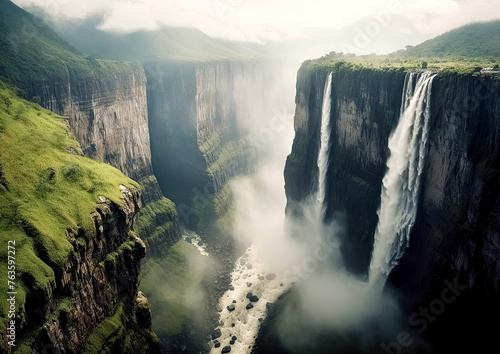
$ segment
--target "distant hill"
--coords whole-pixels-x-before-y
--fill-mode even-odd
[[[408,56],[419,57],[454,57],[477,58],[500,57],[500,20],[495,21],[470,24],[448,32],[415,46],[407,48],[406,53]]]
[[[500,20],[470,24],[448,32],[415,46],[410,46],[392,53],[384,55],[371,54],[358,56],[353,54],[331,52],[319,58],[306,61],[304,65],[320,68],[325,68],[337,70],[342,69],[352,69],[369,68],[386,71],[396,70],[401,71],[412,71],[420,69],[434,69],[439,70],[443,73],[457,72],[477,75],[483,68],[490,75],[499,75],[498,66],[500,62]]]
[[[110,59],[143,61],[162,60],[207,61],[229,59],[238,59],[261,58],[267,55],[265,47],[254,43],[232,42],[212,38],[201,31],[193,28],[185,28],[163,27],[155,31],[142,30],[131,33],[113,33],[97,29],[102,21],[102,16],[97,15],[81,20],[67,21],[53,20],[52,27],[64,38],[78,49],[95,57]],[[42,10],[35,8],[29,10],[35,14]]]
[[[77,77],[81,75],[91,76],[98,75],[102,71],[110,72],[112,70],[125,70],[129,64],[121,64],[111,61],[97,60],[84,54],[72,46],[54,31],[39,19],[7,0],[0,0],[0,75],[13,83],[28,81],[45,80],[49,78]]]

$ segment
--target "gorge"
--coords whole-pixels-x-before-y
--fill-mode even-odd
[[[1,352],[120,353],[374,353],[438,353],[463,350],[478,352],[493,345],[498,328],[484,319],[499,316],[500,252],[500,72],[464,56],[456,66],[443,59],[412,56],[419,46],[379,58],[330,53],[318,59],[304,61],[299,69],[285,55],[254,45],[216,40],[197,30],[161,27],[157,30],[118,34],[92,28],[92,42],[77,38],[81,28],[50,27],[7,0],[0,0],[0,142],[0,230],[3,242],[13,237],[17,244],[16,348],[8,344],[8,310],[1,306],[2,336]],[[7,267],[7,256],[2,249],[0,265]],[[7,292],[3,273],[0,291]],[[26,26],[36,29],[24,37]]]

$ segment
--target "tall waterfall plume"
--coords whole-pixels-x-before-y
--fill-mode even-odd
[[[381,204],[378,211],[379,221],[375,233],[374,244],[369,273],[369,283],[376,291],[381,292],[388,276],[409,245],[410,234],[416,218],[420,181],[420,176],[423,170],[425,155],[425,149],[428,137],[428,129],[430,110],[431,89],[434,75],[429,72],[419,73],[410,73],[406,75],[402,98],[401,113],[398,125],[389,140],[390,157],[387,162],[388,169],[382,181]]]
[[[317,163],[319,173],[318,188],[316,198],[316,204],[320,213],[321,220],[323,219],[326,209],[325,202],[326,184],[328,165],[331,129],[330,122],[331,100],[332,78],[332,72],[330,72],[325,82],[323,100],[321,122],[321,131],[320,133],[321,137]]]

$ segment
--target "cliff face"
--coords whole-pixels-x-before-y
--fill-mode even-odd
[[[399,116],[401,101],[401,93],[404,81],[404,73],[397,73],[389,77],[382,73],[342,71],[333,73],[332,80],[331,115],[333,123],[330,144],[329,168],[327,174],[327,202],[326,217],[331,218],[340,212],[346,216],[346,236],[343,242],[343,249],[348,266],[355,272],[360,273],[365,272],[370,259],[374,232],[377,222],[376,210],[380,204],[380,186],[385,170],[385,164],[389,153],[387,142],[392,129],[396,126]],[[287,160],[285,171],[285,191],[288,199],[287,212],[298,213],[297,206],[317,189],[318,174],[317,159],[320,136],[321,114],[323,98],[323,89],[328,71],[309,72],[303,69],[298,72],[297,85],[295,123],[296,133],[291,153]]]
[[[150,308],[146,301],[138,292],[138,278],[140,270],[140,260],[145,256],[146,248],[143,242],[133,233],[134,219],[140,207],[140,193],[136,190],[123,188],[123,203],[121,207],[102,197],[92,217],[95,225],[95,232],[83,243],[77,239],[83,235],[71,234],[67,235],[73,248],[61,274],[55,274],[55,281],[50,288],[43,289],[27,296],[22,327],[29,329],[43,325],[34,337],[32,349],[36,353],[55,352],[112,351],[134,351],[146,348],[146,352],[159,351],[156,337],[150,329],[151,324],[147,314]],[[101,324],[115,316],[115,332],[105,328]],[[133,339],[126,343],[125,338]]]
[[[43,82],[31,82],[18,84],[30,99],[36,96],[40,97],[42,106],[58,114],[69,117],[70,126],[86,155],[105,161],[116,167],[128,176],[136,180],[152,174],[147,117],[146,88],[146,78],[142,69],[138,66],[128,71],[111,73],[97,77],[70,78],[56,79]]]
[[[428,304],[432,299],[440,296],[443,288],[443,279],[453,280],[466,289],[455,305],[429,333],[430,337],[444,343],[459,335],[467,338],[471,336],[485,345],[493,338],[494,329],[481,323],[480,313],[488,313],[496,317],[500,312],[497,299],[500,288],[500,270],[498,259],[500,252],[500,185],[498,180],[500,155],[500,82],[499,77],[483,76],[448,75],[436,78],[432,93],[431,129],[429,137],[426,169],[422,179],[422,188],[417,219],[409,246],[401,263],[392,275],[392,282],[418,303]],[[459,322],[460,328],[453,333],[447,328],[455,328]],[[455,345],[458,349],[464,340],[459,341]]]
[[[140,206],[140,196],[138,185],[111,166],[82,156],[79,145],[62,118],[18,97],[14,89],[0,81],[0,144],[2,148],[0,182],[0,239],[11,246],[8,259],[6,250],[2,251],[0,261],[5,269],[10,266],[11,307],[0,306],[1,352],[82,352],[87,349],[94,352],[113,351],[111,345],[126,349],[125,341],[118,341],[119,337],[131,339],[151,351],[157,351],[157,341],[148,322],[149,305],[144,301],[136,302],[140,261],[145,256],[145,245],[134,233],[135,218]],[[113,328],[102,324],[114,317]],[[8,292],[6,276],[2,292]],[[133,349],[136,344],[126,344]]]
[[[150,63],[145,66],[155,70],[146,70],[148,78],[148,105],[153,165],[155,174],[165,195],[175,201],[178,205],[180,216],[186,224],[196,227],[199,221],[210,217],[210,215],[224,216],[230,204],[230,194],[225,186],[232,177],[251,171],[255,161],[249,157],[248,145],[245,139],[249,132],[247,127],[253,115],[257,114],[255,107],[264,107],[260,102],[251,102],[256,97],[262,97],[252,93],[264,88],[263,73],[257,64],[223,61],[211,63]]]
[[[67,116],[72,131],[80,143],[85,155],[102,160],[121,170],[124,174],[140,183],[142,191],[141,197],[144,208],[139,217],[138,230],[152,254],[163,254],[169,246],[180,238],[180,234],[175,207],[165,210],[162,206],[169,203],[163,196],[152,170],[146,91],[146,77],[143,69],[138,65],[129,64],[97,76],[77,75],[40,82],[28,81],[19,84],[28,98],[39,97],[43,107],[61,115]]]
[[[454,280],[467,287],[466,295],[425,335],[440,343],[450,340],[452,335],[442,330],[460,319],[469,335],[484,330],[484,325],[475,331],[470,324],[478,319],[474,308],[499,312],[494,299],[499,290],[500,269],[497,261],[500,250],[499,225],[500,188],[498,181],[500,154],[500,93],[498,76],[443,74],[434,79],[431,97],[431,117],[426,161],[416,222],[411,235],[409,248],[390,277],[390,284],[402,290],[406,312],[410,314],[424,304],[439,296],[443,288],[443,279]],[[348,268],[355,273],[366,273],[373,245],[373,237],[378,218],[376,213],[380,203],[381,181],[385,173],[388,154],[387,140],[398,122],[405,73],[360,69],[335,71],[333,77],[331,113],[332,127],[327,190],[327,218],[343,216],[346,226],[343,249]],[[300,213],[299,205],[317,188],[317,155],[324,82],[328,73],[327,69],[310,69],[305,64],[298,73],[295,124],[296,134],[292,150],[286,164],[285,175],[288,213]],[[480,338],[485,338],[490,332],[486,329]]]

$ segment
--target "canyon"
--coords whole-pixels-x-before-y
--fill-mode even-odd
[[[339,352],[362,350],[354,345],[360,334],[350,337],[345,347],[333,345],[338,333],[320,332],[311,347],[289,348],[279,334],[279,318],[300,291],[300,285],[259,268],[258,247],[240,237],[234,225],[243,188],[242,177],[257,174],[273,143],[259,144],[258,140],[270,131],[270,141],[279,140],[272,128],[281,95],[275,92],[285,60],[235,54],[234,49],[216,45],[225,54],[204,59],[159,57],[143,51],[139,61],[127,61],[126,54],[100,53],[108,59],[96,59],[73,48],[50,29],[10,2],[1,0],[3,31],[14,35],[26,20],[35,24],[37,34],[20,42],[6,41],[0,43],[15,58],[32,56],[30,42],[43,39],[72,59],[58,66],[47,59],[48,73],[29,76],[19,60],[7,59],[0,66],[1,78],[19,88],[18,94],[59,116],[80,145],[67,151],[114,167],[136,183],[115,185],[120,197],[99,196],[88,218],[93,231],[85,233],[81,225],[64,224],[69,251],[63,265],[53,263],[46,248],[37,249],[36,255],[55,275],[43,289],[32,282],[29,271],[21,279],[29,294],[17,310],[22,328],[18,336],[34,353],[57,352],[209,352],[218,352],[212,330],[229,340],[237,329],[243,333],[233,349],[256,353],[325,352],[332,344]],[[499,314],[498,294],[500,283],[500,185],[498,181],[500,154],[500,76],[496,70],[465,72],[435,69],[352,66],[341,60],[326,65],[320,60],[306,60],[296,74],[294,140],[283,171],[286,202],[282,217],[307,225],[306,207],[312,198],[317,206],[315,224],[341,224],[341,228],[323,228],[325,238],[338,237],[343,269],[358,284],[368,284],[379,222],[385,210],[383,196],[392,150],[390,143],[401,117],[409,84],[413,89],[419,77],[433,76],[428,88],[425,138],[414,152],[420,162],[408,232],[385,274],[380,293],[391,295],[399,310],[397,329],[414,339],[413,351],[437,352],[488,347],[496,333],[483,318],[486,313]],[[211,259],[201,266],[212,272],[199,282],[205,327],[181,324],[175,335],[154,328],[155,310],[161,311],[162,287],[148,278],[168,257],[168,262],[185,261],[185,241],[195,246],[200,255]],[[273,293],[241,311],[226,309],[236,302],[246,302],[245,290]],[[375,343],[377,350],[401,348],[403,339],[380,336]],[[265,199],[266,188],[274,184],[260,176],[253,197]],[[30,224],[22,230],[36,240],[44,227]],[[253,219],[257,232],[273,236],[276,230]],[[258,314],[229,328],[236,313],[244,317],[251,310]],[[0,191],[9,196],[9,183],[0,167]],[[315,241],[315,227],[300,235]],[[150,294],[139,292],[141,280],[146,280]],[[424,307],[430,307],[435,318],[424,316]],[[455,298],[443,297],[445,290]]]

